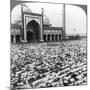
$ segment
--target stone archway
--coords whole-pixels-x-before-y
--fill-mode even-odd
[[[16,42],[19,43],[20,41],[20,35],[16,35]]]
[[[29,42],[33,41],[33,32],[31,31],[27,31],[27,41]]]
[[[61,35],[59,35],[59,40],[62,40]]]
[[[15,42],[14,41],[14,37],[15,36],[11,35],[11,43]]]
[[[48,35],[48,41],[50,41],[50,35]]]
[[[43,38],[45,42],[46,40],[46,35],[43,35]]]
[[[55,35],[55,41],[59,40],[58,39],[58,35]]]
[[[39,41],[40,39],[40,27],[38,23],[34,20],[30,21],[27,25],[26,29],[27,33],[27,41],[29,41],[29,42],[33,40],[34,41]]]
[[[54,41],[54,35],[52,35],[52,41]]]

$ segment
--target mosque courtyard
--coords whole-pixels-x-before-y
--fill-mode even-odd
[[[71,86],[86,85],[87,83],[87,50],[86,41],[85,39],[83,40],[75,40],[55,42],[48,42],[38,43],[16,44],[11,44],[11,86],[12,90],[16,89],[17,88],[40,88],[49,87],[66,86]]]

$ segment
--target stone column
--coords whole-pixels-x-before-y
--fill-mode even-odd
[[[62,41],[63,37],[61,34],[61,39]]]
[[[14,35],[14,43],[16,43],[16,37]]]
[[[54,42],[55,40],[55,34],[54,36]]]
[[[27,38],[26,25],[26,19],[24,15],[23,14],[22,21],[23,19],[22,25],[23,29],[22,27],[23,33],[22,31],[23,36],[22,34],[22,38],[21,42],[27,42]]]
[[[58,34],[57,39],[59,42],[59,36]]]
[[[27,42],[27,34],[26,27],[26,23],[25,21],[24,23],[24,42]],[[24,22],[25,20],[25,19],[24,17]]]
[[[40,41],[44,41],[43,38],[43,29],[41,24],[41,28],[40,37]]]
[[[47,34],[46,36],[46,42],[47,40]]]
[[[21,35],[20,37],[20,43],[22,40]]]
[[[50,41],[52,41],[52,36],[50,34]]]

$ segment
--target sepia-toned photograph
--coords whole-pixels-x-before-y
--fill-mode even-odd
[[[11,41],[10,48],[10,86],[11,90],[24,89],[42,88],[55,87],[76,86],[80,86],[87,85],[87,5],[62,3],[52,2],[42,2],[38,1],[22,0],[11,0],[10,7],[10,14],[11,18],[10,29],[10,37]]]

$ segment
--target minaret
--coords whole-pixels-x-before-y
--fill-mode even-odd
[[[62,7],[62,23],[63,31],[63,35],[62,39],[65,39],[66,33],[66,9],[65,11],[66,7],[65,6],[67,5],[63,4]]]
[[[42,12],[42,24],[43,26],[43,22],[44,10],[45,9],[41,8]]]
[[[21,4],[21,35],[23,41],[24,39],[24,33],[23,22],[23,4]]]
[[[24,30],[24,19],[23,15],[24,9],[25,4],[22,3],[21,6],[21,32],[22,42],[27,42],[26,37],[26,32]]]
[[[42,7],[41,9],[42,19],[41,30],[40,37],[40,41],[44,41],[43,38],[43,17],[44,11]]]

